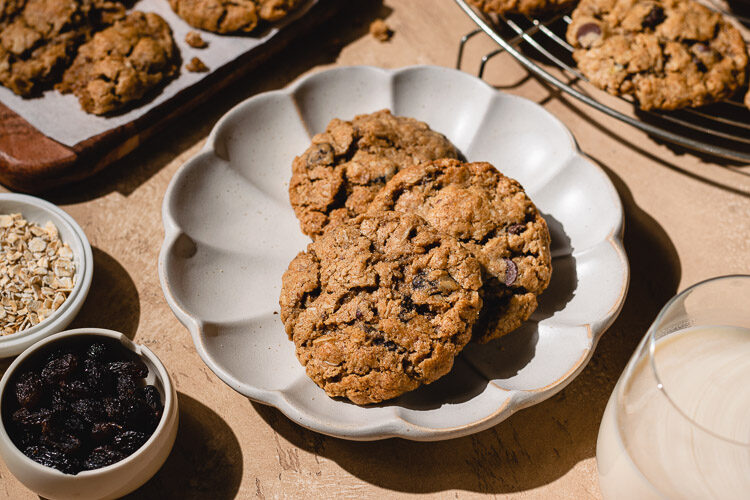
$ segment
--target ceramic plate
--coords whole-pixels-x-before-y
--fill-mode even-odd
[[[170,307],[190,332],[201,358],[230,387],[254,400],[277,407],[296,423],[319,432],[348,439],[369,440],[396,436],[416,440],[437,440],[461,436],[492,427],[518,410],[549,398],[573,379],[590,359],[598,339],[618,314],[628,287],[629,269],[621,241],[623,214],[617,192],[603,171],[579,153],[572,135],[557,119],[532,101],[498,92],[473,76],[449,69],[421,66],[392,71],[368,67],[340,67],[305,77],[286,89],[260,94],[236,106],[216,124],[202,151],[183,165],[170,184],[163,203],[165,238],[159,260],[161,284]],[[537,311],[522,328],[487,345],[469,345],[457,360],[450,375],[385,404],[363,407],[330,398],[308,378],[297,360],[278,315],[281,277],[291,259],[310,242],[300,231],[287,195],[293,157],[306,149],[313,134],[324,130],[330,118],[347,118],[384,108],[424,121],[447,136],[470,161],[488,161],[522,183],[547,220],[551,231],[554,267],[550,287],[541,295]]]

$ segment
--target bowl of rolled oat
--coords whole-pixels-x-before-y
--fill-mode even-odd
[[[86,235],[73,218],[60,208],[46,201],[32,196],[9,193],[0,193],[0,357],[15,356],[37,341],[65,329],[81,308],[90,288],[93,272],[93,254]]]

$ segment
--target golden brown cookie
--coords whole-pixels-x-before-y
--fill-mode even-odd
[[[506,334],[520,326],[537,307],[537,297],[549,284],[551,273],[550,237],[546,223],[519,183],[503,175],[487,162],[465,163],[449,158],[407,168],[395,175],[380,192],[370,206],[370,211],[394,210],[418,215],[441,233],[454,237],[478,259],[482,266],[484,287],[482,293],[484,307],[474,330],[475,341],[486,342]]]
[[[506,14],[522,14],[534,16],[541,16],[562,11],[575,4],[577,0],[469,0],[469,3],[474,5],[487,13]]]
[[[21,96],[31,96],[51,87],[61,76],[65,68],[73,58],[77,47],[88,39],[95,30],[110,24],[124,15],[125,10],[123,4],[118,2],[85,0],[7,0],[0,4],[0,83]]]
[[[746,46],[739,31],[718,13],[690,0],[582,0],[572,15],[572,21],[567,30],[567,39],[575,49],[573,56],[583,74],[596,86],[614,95],[633,95],[643,110],[657,109],[670,110],[686,107],[695,107],[727,99],[743,84],[748,59]]]
[[[428,384],[449,372],[455,357],[470,339],[472,327],[481,307],[481,273],[478,261],[452,237],[439,233],[415,215],[392,212],[379,212],[331,224],[325,233],[294,259],[282,278],[281,317],[290,338],[295,344],[297,357],[310,377],[332,397],[345,397],[358,404],[375,403],[396,397],[423,384]]]
[[[249,33],[255,29],[258,23],[258,9],[255,1],[251,0],[169,0],[171,6],[175,13],[193,27],[221,34]]]
[[[106,114],[117,110],[140,98],[178,73],[179,57],[169,26],[158,14],[134,11],[110,27],[98,33],[88,42],[81,46],[71,67],[66,71],[58,89],[65,93],[72,92],[77,96],[83,109],[92,114]]]
[[[411,118],[394,116],[387,109],[375,113],[356,116],[351,122],[335,119],[330,122],[325,132],[314,136],[310,147],[293,162],[289,192],[290,200],[304,233],[314,238],[320,235],[331,220],[352,217],[365,212],[369,204],[377,193],[394,174],[404,167],[444,157],[456,158],[458,153],[455,147],[441,134],[432,130],[424,123]]]

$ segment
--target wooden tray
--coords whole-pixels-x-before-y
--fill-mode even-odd
[[[0,183],[13,190],[33,193],[37,193],[91,176],[116,160],[120,159],[137,148],[139,144],[165,127],[251,70],[256,68],[286,46],[294,39],[308,32],[334,15],[344,3],[344,0],[321,0],[305,14],[283,29],[266,43],[247,52],[231,63],[224,66],[133,121],[114,128],[69,147],[46,136],[9,108],[0,102]]]

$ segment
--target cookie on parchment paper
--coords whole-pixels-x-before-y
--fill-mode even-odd
[[[123,3],[112,1],[82,0],[7,0],[0,3],[0,83],[19,95],[26,97],[38,95],[58,81],[73,58],[79,45],[90,39],[94,31],[107,26],[126,15]]]
[[[302,4],[304,0],[169,0],[171,6],[175,13],[193,27],[220,34],[238,34],[249,33],[255,30],[261,20],[271,22],[279,21],[285,18]]]
[[[56,87],[63,93],[71,92],[77,96],[82,107],[87,112],[99,115],[116,111],[139,99],[177,74],[179,67],[179,53],[168,25],[158,14],[133,11],[110,27],[98,33],[88,42],[81,46],[72,65],[66,70],[62,82]]]

